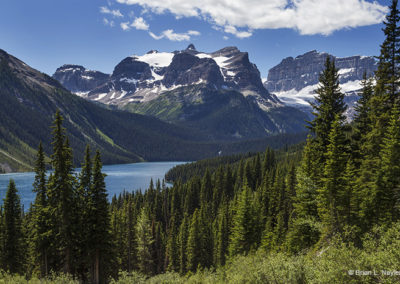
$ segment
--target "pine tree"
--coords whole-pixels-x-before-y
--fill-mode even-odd
[[[145,274],[151,275],[153,262],[152,255],[152,245],[154,241],[151,228],[151,221],[146,210],[147,209],[143,207],[138,218],[136,226],[136,240],[137,246],[138,266],[140,271]]]
[[[335,62],[328,56],[325,63],[325,68],[320,76],[319,81],[320,85],[315,92],[317,94],[316,99],[316,103],[311,104],[314,110],[313,115],[315,116],[314,120],[310,122],[309,129],[314,133],[322,152],[324,152],[329,143],[329,139],[328,137],[335,119],[338,115],[340,120],[344,119],[344,113],[347,107],[344,101],[344,93],[340,92],[338,70],[336,69]]]
[[[74,246],[76,250],[75,252],[76,258],[76,264],[78,273],[80,278],[85,282],[88,269],[90,262],[88,258],[89,252],[89,246],[90,244],[88,240],[89,234],[88,227],[86,223],[88,219],[88,208],[89,206],[88,201],[89,197],[90,189],[92,185],[92,163],[90,155],[90,148],[88,144],[85,150],[84,160],[81,171],[79,175],[79,180],[77,189],[76,194],[76,203],[75,201],[76,211],[80,213],[75,215],[76,219],[75,220],[76,231],[75,240],[76,242]]]
[[[64,273],[72,273],[72,262],[73,258],[75,225],[74,224],[75,202],[74,198],[75,194],[75,181],[73,174],[72,153],[68,141],[65,134],[65,130],[62,126],[63,119],[59,111],[56,111],[53,129],[53,151],[51,164],[52,164],[54,171],[49,179],[48,186],[48,198],[49,214],[51,217],[50,232],[51,230],[54,253],[60,250],[61,256],[61,263]]]
[[[376,72],[376,92],[378,96],[381,96],[383,105],[379,106],[383,112],[390,111],[398,97],[399,92],[400,80],[400,28],[398,25],[400,18],[398,7],[398,0],[393,0],[391,6],[389,6],[390,12],[386,17],[384,24],[385,26],[383,30],[385,36],[385,40],[381,46],[381,52],[378,58],[378,69]]]
[[[35,167],[35,177],[33,185],[33,191],[37,194],[33,206],[33,226],[32,231],[34,247],[34,255],[35,255],[40,267],[40,273],[43,278],[49,273],[48,264],[48,252],[49,242],[48,233],[49,229],[48,222],[50,218],[48,214],[48,202],[46,180],[46,170],[44,153],[42,143],[40,143],[38,149]]]
[[[330,132],[326,156],[326,162],[324,170],[323,185],[318,191],[318,211],[321,219],[326,228],[328,233],[334,233],[341,232],[346,218],[346,208],[349,208],[350,196],[348,196],[347,187],[345,181],[345,173],[348,157],[346,145],[346,140],[341,117],[337,115]]]
[[[201,248],[202,246],[200,222],[200,213],[198,209],[196,209],[192,216],[189,228],[189,233],[187,243],[187,270],[192,271],[196,271],[198,267],[201,263]]]
[[[229,254],[232,257],[238,254],[243,254],[248,253],[254,242],[254,227],[251,192],[250,188],[247,186],[245,186],[240,194],[237,205],[236,213],[233,219],[233,225],[231,235],[230,237]]]
[[[229,238],[229,224],[228,207],[225,202],[220,208],[216,222],[217,226],[216,232],[216,236],[214,256],[214,265],[221,266],[225,265],[226,259],[226,255],[228,254]]]
[[[377,188],[377,177],[376,173],[380,171],[382,145],[384,145],[383,140],[387,131],[390,121],[390,116],[399,94],[399,85],[400,71],[399,73],[400,53],[399,47],[400,37],[400,30],[398,26],[399,18],[399,11],[397,7],[398,1],[393,0],[388,14],[384,23],[385,26],[383,30],[385,36],[385,40],[381,46],[381,52],[378,58],[378,69],[375,74],[376,76],[376,86],[373,95],[370,100],[370,110],[369,114],[370,126],[370,130],[365,136],[365,141],[361,148],[363,159],[360,168],[360,173],[357,180],[356,189],[360,196],[361,201],[360,208],[360,220],[363,220],[362,227],[364,231],[377,222],[376,206]]]
[[[356,112],[353,122],[354,127],[353,131],[352,140],[352,154],[356,162],[357,166],[360,166],[361,160],[363,157],[361,149],[366,141],[366,134],[371,131],[371,121],[370,117],[371,105],[371,99],[373,95],[373,88],[372,77],[368,78],[366,73],[364,71],[362,83],[361,81],[362,90],[359,95],[359,98],[354,109]]]
[[[182,274],[186,273],[187,261],[187,244],[189,232],[189,220],[188,222],[189,216],[185,215],[180,227],[179,234],[179,244],[180,264],[180,273]]]
[[[104,179],[106,175],[101,172],[102,168],[102,164],[99,150],[96,152],[93,163],[93,170],[92,174],[93,180],[88,193],[88,209],[87,222],[86,224],[88,228],[88,244],[90,244],[88,249],[91,260],[92,269],[92,279],[93,283],[103,283],[108,280],[106,270],[110,260],[112,247],[111,248],[110,222],[109,207],[105,183]]]
[[[376,208],[375,217],[378,223],[387,225],[399,219],[400,215],[400,145],[400,114],[396,106],[392,114],[389,127],[383,142],[381,153],[381,162],[375,180],[375,201],[374,203]]]
[[[21,215],[22,215],[20,200],[15,184],[14,180],[11,179],[9,183],[4,202],[4,221],[3,244],[1,260],[2,260],[2,267],[5,271],[9,271],[11,273],[23,273],[24,258],[23,243],[23,237],[21,225],[22,223]]]

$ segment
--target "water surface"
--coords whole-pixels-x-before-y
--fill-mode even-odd
[[[103,165],[103,173],[107,174],[105,181],[109,199],[111,199],[114,194],[118,194],[125,190],[130,191],[142,189],[143,190],[147,189],[152,178],[154,182],[158,179],[162,180],[169,169],[177,165],[183,164],[187,162],[143,162],[143,163],[109,165]],[[30,203],[34,201],[35,195],[32,191],[32,186],[35,174],[32,172],[27,172],[25,173],[20,173],[0,174],[0,203],[2,204],[5,197],[8,184],[10,179],[14,179],[21,198],[21,202],[24,206],[26,211],[29,207]],[[79,172],[80,168],[75,170]]]

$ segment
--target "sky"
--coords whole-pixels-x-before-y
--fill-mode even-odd
[[[267,78],[268,70],[290,56],[295,57],[311,50],[329,53],[339,57],[345,57],[355,55],[379,55],[379,46],[383,41],[382,22],[388,10],[389,0],[225,0],[17,0],[0,0],[0,48],[22,60],[30,66],[50,75],[63,64],[78,64],[90,69],[110,73],[121,60],[130,55],[142,55],[151,50],[168,51],[183,50],[192,42],[199,51],[212,52],[227,46],[236,46],[242,51],[247,51],[252,62],[256,64],[263,78]]]

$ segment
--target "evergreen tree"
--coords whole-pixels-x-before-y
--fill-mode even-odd
[[[137,246],[138,266],[140,271],[145,274],[150,275],[152,272],[153,259],[152,258],[152,246],[154,241],[151,228],[151,221],[146,210],[147,209],[143,207],[138,218],[136,226],[136,240]]]
[[[202,246],[200,222],[200,213],[198,209],[196,209],[192,217],[189,228],[189,233],[187,243],[187,269],[190,271],[195,271],[201,263],[201,258],[202,258],[201,254],[202,252],[201,248]]]
[[[375,215],[376,221],[380,224],[384,224],[388,225],[393,222],[399,219],[400,215],[400,168],[400,115],[397,107],[395,107],[392,114],[389,127],[383,142],[381,153],[381,161],[378,172],[376,173],[375,184],[375,198],[374,202],[376,210]]]
[[[240,194],[236,208],[236,213],[233,219],[233,224],[232,231],[230,239],[229,251],[229,255],[232,257],[238,254],[244,254],[248,252],[252,246],[254,239],[254,228],[252,204],[251,191],[249,187],[245,186]]]
[[[187,215],[185,215],[179,230],[179,244],[180,264],[180,273],[182,274],[186,273],[187,261],[187,245],[189,230],[189,223],[188,219],[189,219]]]
[[[99,150],[97,151],[94,158],[93,165],[93,171],[92,173],[93,181],[89,189],[88,196],[88,212],[86,225],[88,228],[88,242],[89,246],[88,249],[91,260],[92,270],[92,279],[93,283],[104,283],[107,279],[106,269],[111,259],[111,246],[110,223],[109,206],[107,198],[107,194],[104,179],[106,175],[101,172],[102,168],[102,164]]]
[[[312,103],[314,119],[309,125],[309,129],[314,133],[319,145],[320,150],[324,152],[329,143],[329,139],[328,137],[332,127],[332,125],[337,115],[341,121],[345,118],[344,113],[347,107],[344,101],[344,93],[340,92],[338,70],[336,69],[335,62],[328,56],[325,63],[325,68],[319,79],[319,86],[315,92],[317,94],[316,99],[316,103]]]
[[[88,205],[89,198],[89,194],[91,190],[92,182],[92,163],[90,155],[90,148],[88,144],[85,150],[84,161],[82,165],[81,171],[79,175],[79,180],[77,189],[76,193],[75,204],[76,210],[80,214],[75,214],[76,220],[75,218],[76,233],[75,238],[76,242],[74,246],[75,250],[77,271],[80,278],[85,282],[87,273],[89,268],[88,263],[91,263],[90,259],[88,259],[89,253],[89,248],[90,244],[88,239],[89,237],[89,232],[88,227],[86,223],[89,217],[88,214],[89,203]]]
[[[48,202],[46,180],[46,173],[45,158],[42,143],[40,143],[38,149],[35,167],[35,177],[33,185],[33,191],[37,194],[33,206],[33,217],[32,219],[33,223],[32,234],[33,238],[35,259],[38,261],[40,269],[40,274],[43,278],[49,273],[48,264],[48,252],[49,242],[48,233],[49,229],[48,222],[50,218],[48,214]]]
[[[353,127],[352,144],[352,154],[356,162],[357,166],[360,166],[361,160],[363,157],[361,149],[366,141],[366,134],[371,131],[371,121],[370,117],[371,105],[371,99],[373,95],[373,85],[372,78],[367,78],[366,72],[363,73],[363,79],[361,83],[362,87],[362,90],[359,95],[359,98],[354,108],[356,112],[353,122],[354,128]]]
[[[9,183],[4,202],[4,221],[3,244],[1,260],[2,260],[2,268],[6,271],[13,273],[23,273],[24,257],[23,244],[23,237],[21,225],[22,223],[21,215],[22,215],[20,200],[15,184],[14,180],[11,179]]]
[[[345,183],[345,173],[348,157],[346,145],[346,140],[341,117],[337,115],[330,132],[326,156],[326,162],[324,170],[323,187],[318,190],[318,211],[321,219],[326,228],[328,233],[334,233],[341,232],[344,224],[348,221],[347,208],[349,208],[350,196],[348,196],[347,187]]]
[[[64,273],[72,273],[72,262],[73,258],[72,254],[74,250],[74,232],[75,227],[74,223],[75,205],[75,181],[73,174],[72,153],[68,141],[65,134],[65,130],[62,126],[63,119],[59,111],[57,111],[55,117],[53,128],[53,151],[51,164],[52,164],[54,171],[49,179],[48,188],[48,200],[49,214],[51,218],[50,230],[52,235],[53,249],[61,253],[61,263]]]
[[[398,0],[393,0],[390,7],[389,6],[390,12],[386,17],[384,23],[385,27],[383,29],[385,39],[381,46],[380,55],[378,58],[378,69],[376,72],[376,93],[384,100],[380,100],[383,104],[379,106],[381,111],[385,112],[389,111],[394,104],[396,99],[398,99],[400,80],[400,29],[398,25],[400,18],[398,7]]]
[[[226,259],[226,255],[228,254],[229,236],[229,219],[228,221],[229,216],[228,207],[225,202],[220,208],[217,220],[216,222],[217,226],[216,231],[216,236],[214,256],[214,264],[217,266],[221,266],[225,265]]]

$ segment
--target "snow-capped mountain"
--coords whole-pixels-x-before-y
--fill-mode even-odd
[[[182,87],[203,84],[215,89],[240,91],[245,97],[253,98],[261,109],[267,110],[271,107],[282,106],[281,102],[267,91],[263,85],[260,77],[260,73],[255,64],[249,62],[248,52],[242,52],[235,47],[227,47],[212,53],[205,53],[197,51],[192,43],[185,50],[172,52],[160,52],[153,50],[142,56],[134,55],[126,58],[117,65],[111,75],[103,74],[98,78],[84,68],[80,69],[76,66],[65,65],[56,71],[53,77],[58,80],[69,90],[87,99],[113,105],[124,106],[130,103],[143,103],[151,101],[159,97],[162,93]],[[89,87],[88,82],[94,83]],[[91,81],[89,77],[96,78]]]
[[[285,58],[277,65],[269,70],[268,77],[264,84],[268,91],[274,94],[283,102],[290,106],[296,107],[305,111],[310,111],[311,109],[309,102],[314,100],[314,90],[318,87],[319,77],[324,68],[324,64],[328,56],[333,58],[338,69],[341,90],[346,94],[345,100],[349,106],[348,115],[352,115],[353,110],[352,107],[358,98],[357,93],[361,88],[360,85],[364,71],[369,76],[373,75],[377,67],[377,62],[373,56],[354,56],[342,58],[336,57],[327,53],[320,53],[314,50],[294,58],[292,57]]]

